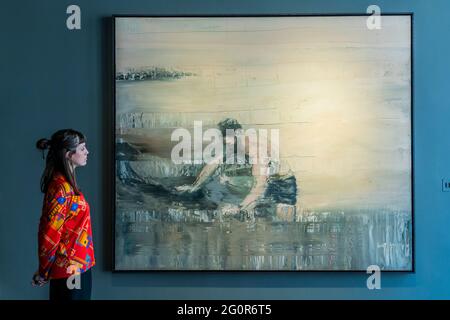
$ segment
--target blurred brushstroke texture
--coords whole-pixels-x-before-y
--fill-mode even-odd
[[[383,16],[382,30],[366,29],[366,16],[349,17],[183,18],[119,18],[116,22],[116,70],[119,76],[116,89],[116,269],[135,270],[161,269],[184,270],[365,270],[369,264],[377,264],[384,270],[410,270],[412,266],[411,102],[411,64],[410,21],[408,16]],[[252,212],[227,215],[217,207],[217,199],[223,199],[225,190],[213,181],[209,186],[210,196],[200,192],[185,198],[173,191],[175,186],[192,183],[202,168],[197,165],[176,166],[170,160],[172,131],[179,126],[191,130],[194,121],[202,121],[204,131],[226,118],[234,118],[246,128],[280,129],[280,159],[294,174],[287,184],[272,185],[272,199]],[[283,195],[297,192],[295,204]],[[239,199],[231,191],[227,200],[235,204]],[[151,81],[125,81],[121,78],[140,80],[151,79]],[[285,202],[283,206],[273,206],[274,201]],[[248,180],[236,185],[243,190]],[[155,70],[145,74],[141,70]],[[284,192],[276,197],[276,190]]]

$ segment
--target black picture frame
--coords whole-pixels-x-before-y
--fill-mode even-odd
[[[248,17],[252,18],[259,17],[341,17],[364,16],[368,17],[372,14],[362,13],[349,13],[329,14],[318,13],[314,14],[228,14],[200,15],[196,14],[178,15],[150,15],[132,14],[114,14],[111,18],[111,52],[112,70],[111,74],[112,90],[112,97],[113,123],[111,135],[112,164],[111,169],[112,193],[111,197],[112,219],[111,223],[112,259],[111,264],[113,273],[131,273],[166,272],[209,273],[270,273],[268,274],[278,273],[367,273],[367,270],[275,270],[167,270],[163,269],[159,270],[154,269],[148,270],[130,270],[116,269],[116,232],[115,228],[116,220],[116,182],[115,184],[116,167],[116,82],[115,78],[116,74],[116,58],[115,54],[116,46],[116,19],[121,18],[228,18],[232,17],[243,18]],[[379,16],[406,16],[410,17],[410,54],[411,60],[410,77],[411,81],[410,86],[410,96],[411,106],[410,110],[411,164],[411,269],[407,270],[381,270],[388,273],[413,274],[416,272],[415,263],[415,230],[414,163],[414,54],[414,12],[392,12],[390,13],[383,13]]]

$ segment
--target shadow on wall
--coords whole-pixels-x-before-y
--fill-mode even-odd
[[[113,256],[112,252],[113,248],[113,236],[112,231],[114,203],[114,191],[112,187],[114,176],[114,166],[115,156],[113,153],[113,146],[115,134],[114,121],[113,94],[113,65],[112,54],[114,49],[113,44],[112,18],[106,17],[102,19],[102,25],[101,56],[104,57],[102,66],[103,84],[103,117],[101,141],[102,141],[101,159],[102,169],[101,173],[102,189],[101,193],[103,212],[102,226],[103,230],[102,235],[102,250],[101,255],[103,271],[109,272],[113,269],[112,262]]]

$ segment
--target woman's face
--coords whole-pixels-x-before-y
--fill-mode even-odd
[[[85,143],[82,143],[77,146],[75,153],[72,154],[68,156],[70,161],[71,161],[73,166],[76,167],[81,166],[85,166],[87,162],[87,156],[89,153],[86,147]]]
[[[225,139],[225,144],[230,145],[235,143],[235,137],[234,135],[232,136],[225,136],[224,141]]]

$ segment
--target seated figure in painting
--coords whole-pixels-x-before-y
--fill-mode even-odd
[[[258,159],[258,161],[250,161],[251,157],[249,151],[254,145],[244,143],[244,150],[240,150],[243,155],[244,161],[233,161],[227,163],[227,152],[223,151],[223,160],[205,164],[193,183],[176,187],[172,192],[178,192],[180,196],[206,200],[217,205],[216,210],[223,215],[243,215],[250,219],[256,216],[277,216],[292,221],[295,215],[295,207],[297,200],[297,184],[295,176],[286,165],[268,155],[266,159]],[[223,150],[227,150],[227,145],[234,150],[233,157],[237,155],[239,146],[236,135],[227,137],[227,129],[242,133],[242,127],[237,120],[228,118],[219,123],[218,127],[222,134],[223,140]]]

